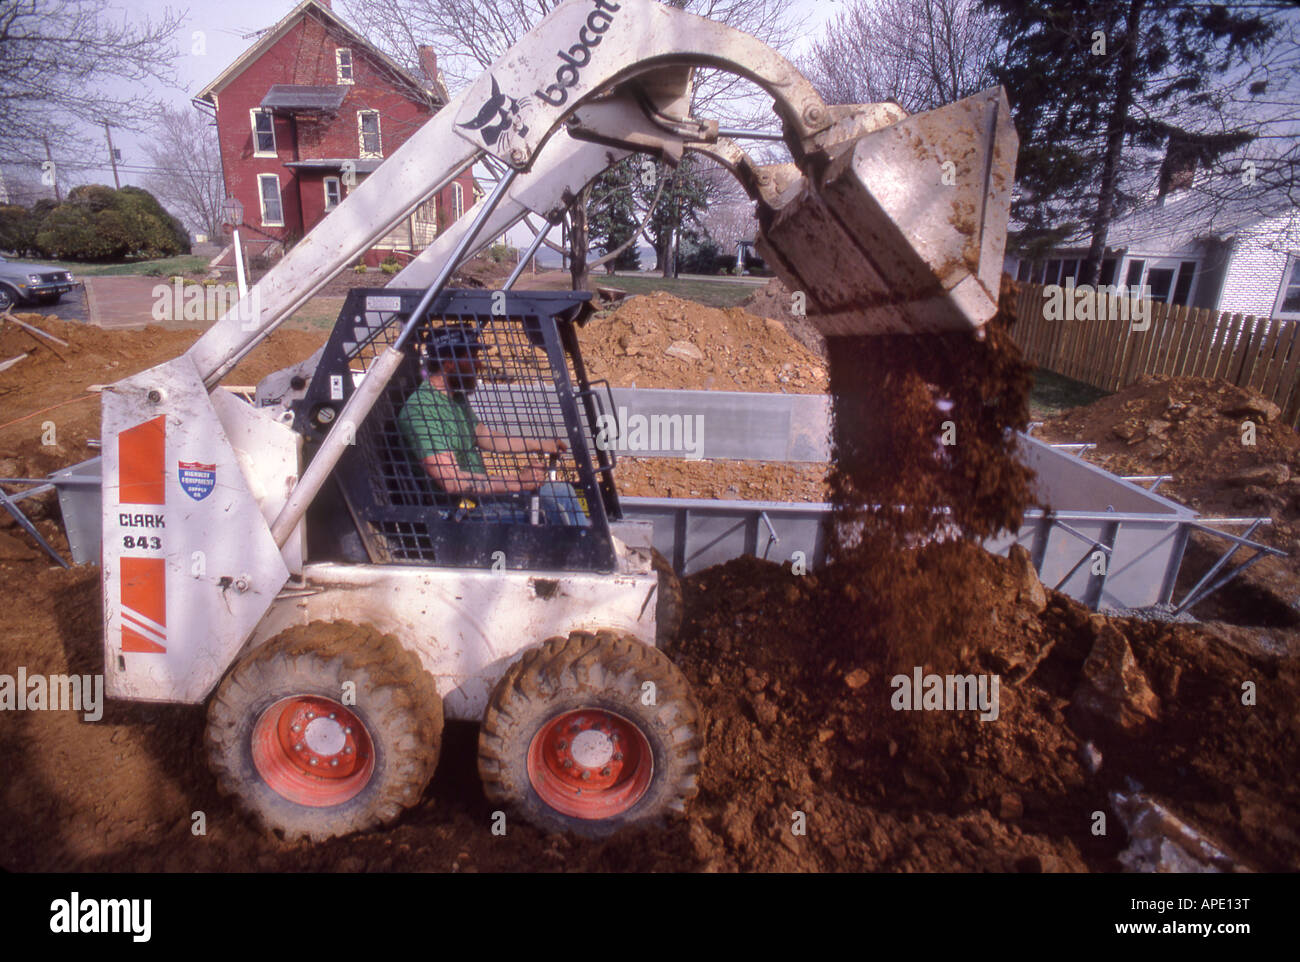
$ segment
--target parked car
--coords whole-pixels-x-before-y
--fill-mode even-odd
[[[0,310],[6,310],[14,306],[24,304],[50,305],[58,302],[63,294],[71,290],[75,283],[73,276],[70,272],[52,269],[47,266],[10,260],[0,255]]]

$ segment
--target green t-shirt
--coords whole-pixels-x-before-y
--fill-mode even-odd
[[[424,382],[407,400],[397,418],[397,423],[405,442],[418,461],[449,450],[455,454],[460,469],[478,474],[486,474],[483,460],[475,439],[475,431],[478,421],[466,399],[454,400]]]

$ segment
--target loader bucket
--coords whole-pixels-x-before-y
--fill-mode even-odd
[[[830,149],[830,162],[820,176],[800,178],[782,194],[778,205],[761,210],[758,250],[790,289],[806,294],[808,319],[826,336],[978,331],[996,312],[1018,142],[1004,90],[994,88],[945,107],[910,117]]]

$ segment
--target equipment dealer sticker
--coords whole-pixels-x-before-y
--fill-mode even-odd
[[[209,495],[215,486],[216,465],[197,462],[189,462],[179,461],[178,466],[178,476],[181,487],[190,497],[197,501],[201,501]]]

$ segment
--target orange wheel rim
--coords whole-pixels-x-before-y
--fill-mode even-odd
[[[643,797],[651,782],[654,768],[652,751],[646,738],[636,725],[618,714],[598,709],[581,709],[564,713],[546,723],[532,739],[528,750],[527,769],[531,785],[545,803],[562,814],[584,819],[597,820],[616,816],[630,809]]]
[[[340,804],[356,796],[370,780],[374,767],[374,749],[369,733],[356,715],[335,701],[317,696],[295,696],[281,700],[264,711],[256,723],[252,736],[252,757],[255,768],[269,787],[288,800],[312,807],[327,807]]]

